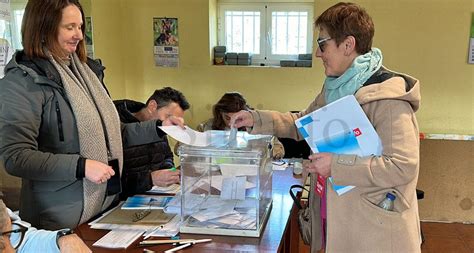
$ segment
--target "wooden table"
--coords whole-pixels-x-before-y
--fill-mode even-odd
[[[266,224],[262,235],[258,238],[247,237],[227,236],[187,234],[180,234],[181,239],[190,238],[196,239],[213,238],[212,242],[197,244],[177,252],[204,252],[208,253],[237,252],[298,252],[299,234],[295,217],[296,211],[292,200],[288,192],[291,184],[302,184],[302,176],[294,176],[291,169],[287,169],[284,171],[274,171],[273,176],[273,206],[268,220]],[[78,234],[94,252],[131,252],[135,253],[142,252],[144,248],[158,252],[162,252],[171,248],[176,247],[170,244],[153,246],[139,247],[138,244],[143,238],[139,239],[126,249],[120,250],[116,250],[94,247],[91,245],[109,231],[91,229],[89,225],[83,223],[76,231]],[[152,238],[156,240],[161,238]]]

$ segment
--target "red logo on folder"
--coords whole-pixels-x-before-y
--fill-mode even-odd
[[[315,188],[316,193],[322,198],[325,192],[325,187],[326,179],[322,176],[318,174],[316,183]]]
[[[361,135],[362,133],[359,128],[355,128],[353,131],[355,136],[357,137]]]

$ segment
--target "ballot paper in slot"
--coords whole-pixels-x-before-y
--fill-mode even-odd
[[[353,154],[361,157],[374,155],[379,156],[382,154],[382,143],[377,133],[359,104],[353,95],[349,95],[333,102],[319,109],[296,120],[295,123],[298,130],[302,136],[306,141],[314,153],[325,152],[340,154]],[[341,195],[351,190],[355,186],[342,186],[334,184],[334,178],[328,178],[337,194]]]

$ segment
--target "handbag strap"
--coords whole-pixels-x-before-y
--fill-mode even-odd
[[[309,192],[304,186],[297,184],[291,186],[289,192],[291,197],[298,208],[298,209],[302,209],[302,207],[299,200],[297,198],[294,192],[293,193],[293,189],[299,189],[297,188],[304,190],[302,191],[307,191]]]

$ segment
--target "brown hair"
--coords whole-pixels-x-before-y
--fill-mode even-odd
[[[340,2],[329,8],[320,15],[315,22],[315,27],[320,27],[326,30],[332,39],[334,39],[338,46],[348,36],[354,36],[356,40],[356,51],[360,54],[364,54],[370,51],[372,46],[372,41],[375,31],[374,25],[372,19],[364,8],[354,3],[350,3]]]
[[[79,8],[82,16],[82,24],[81,29],[84,34],[85,27],[85,19],[83,10],[78,0],[29,0],[25,8],[25,12],[23,18],[21,31],[22,35],[22,42],[25,54],[31,58],[39,57],[42,58],[47,58],[47,57],[43,49],[45,47],[56,57],[60,56],[62,50],[57,40],[59,24],[61,23],[63,9],[70,5],[74,5]],[[86,49],[84,40],[81,40],[78,45],[76,51],[79,58],[82,62],[86,62],[87,58]]]
[[[251,108],[247,104],[245,99],[240,93],[236,92],[230,92],[224,94],[221,98],[213,107],[213,115],[214,119],[212,125],[212,130],[223,130],[227,127],[221,113],[233,113],[237,112],[241,110],[248,110]]]

